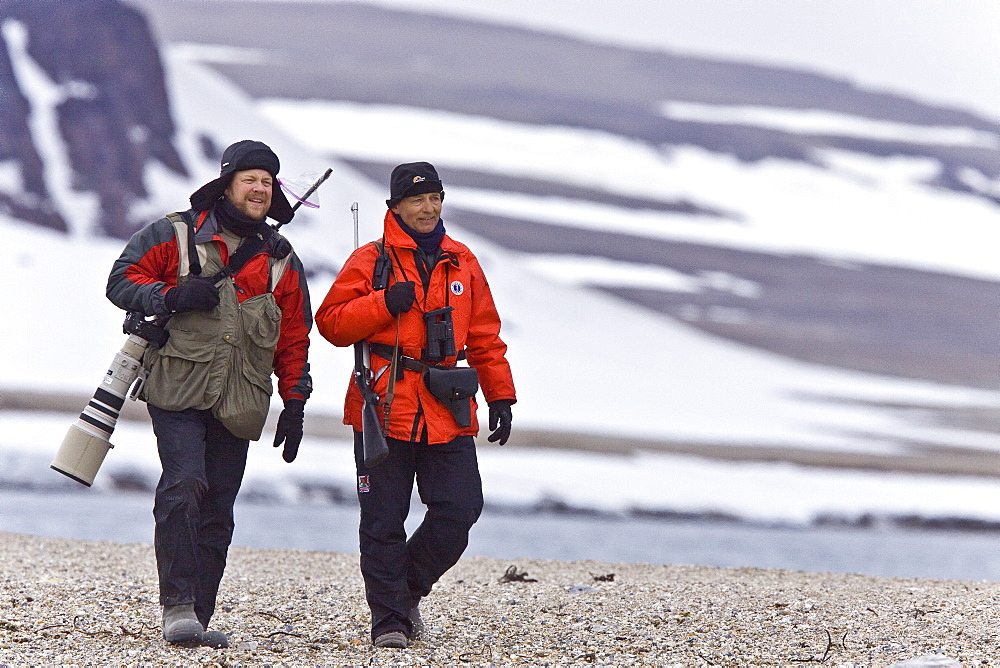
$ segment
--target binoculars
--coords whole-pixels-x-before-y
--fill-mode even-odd
[[[426,346],[421,357],[422,361],[435,363],[444,361],[448,357],[456,355],[452,314],[454,307],[447,306],[423,313],[426,335]]]

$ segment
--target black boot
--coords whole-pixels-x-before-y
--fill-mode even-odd
[[[411,623],[411,632],[409,636],[410,639],[418,639],[425,633],[425,626],[421,617],[419,609],[419,605],[415,605],[408,613],[408,618]]]
[[[206,629],[202,635],[201,635],[200,645],[218,649],[229,648],[229,639],[225,634],[219,631]]]

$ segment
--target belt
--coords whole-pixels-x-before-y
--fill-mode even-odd
[[[430,367],[449,368],[445,366],[427,363],[411,357],[402,354],[403,348],[381,343],[370,343],[370,351],[382,358],[391,361],[396,353],[398,356],[398,360],[403,368],[421,373],[425,373]],[[464,360],[466,356],[464,349],[457,354],[457,360]]]

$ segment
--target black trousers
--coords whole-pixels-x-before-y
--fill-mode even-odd
[[[199,621],[206,627],[215,610],[216,599],[234,529],[233,508],[245,471],[249,441],[237,438],[206,410],[166,411],[148,404],[163,472],[156,489],[153,513],[155,521],[154,546],[159,578],[160,605],[180,605],[192,603]]]
[[[361,433],[355,431],[355,457],[358,476],[358,496],[360,504],[360,563],[372,619],[372,638],[389,631],[413,632],[407,615],[448,569],[455,565],[467,547],[469,531],[479,517],[483,507],[483,494],[474,441],[471,436],[462,436],[443,444],[426,444],[388,439],[389,456],[375,468],[365,468],[363,461],[363,442]],[[414,478],[421,501],[428,507],[422,522],[407,541],[404,524],[409,511]]]

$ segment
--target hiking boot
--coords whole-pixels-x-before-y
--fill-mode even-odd
[[[425,626],[422,620],[419,610],[419,606],[417,605],[410,610],[408,614],[408,618],[411,623],[411,628],[410,639],[415,639],[421,636],[425,630]]]
[[[397,631],[383,633],[376,637],[373,643],[375,647],[394,648],[407,648],[408,642],[404,633]]]
[[[204,629],[194,613],[193,604],[163,606],[163,636],[166,641],[173,644],[185,644],[196,645],[200,644]]]
[[[229,648],[229,639],[225,634],[219,631],[211,630],[205,630],[200,639],[200,645],[217,649]]]

